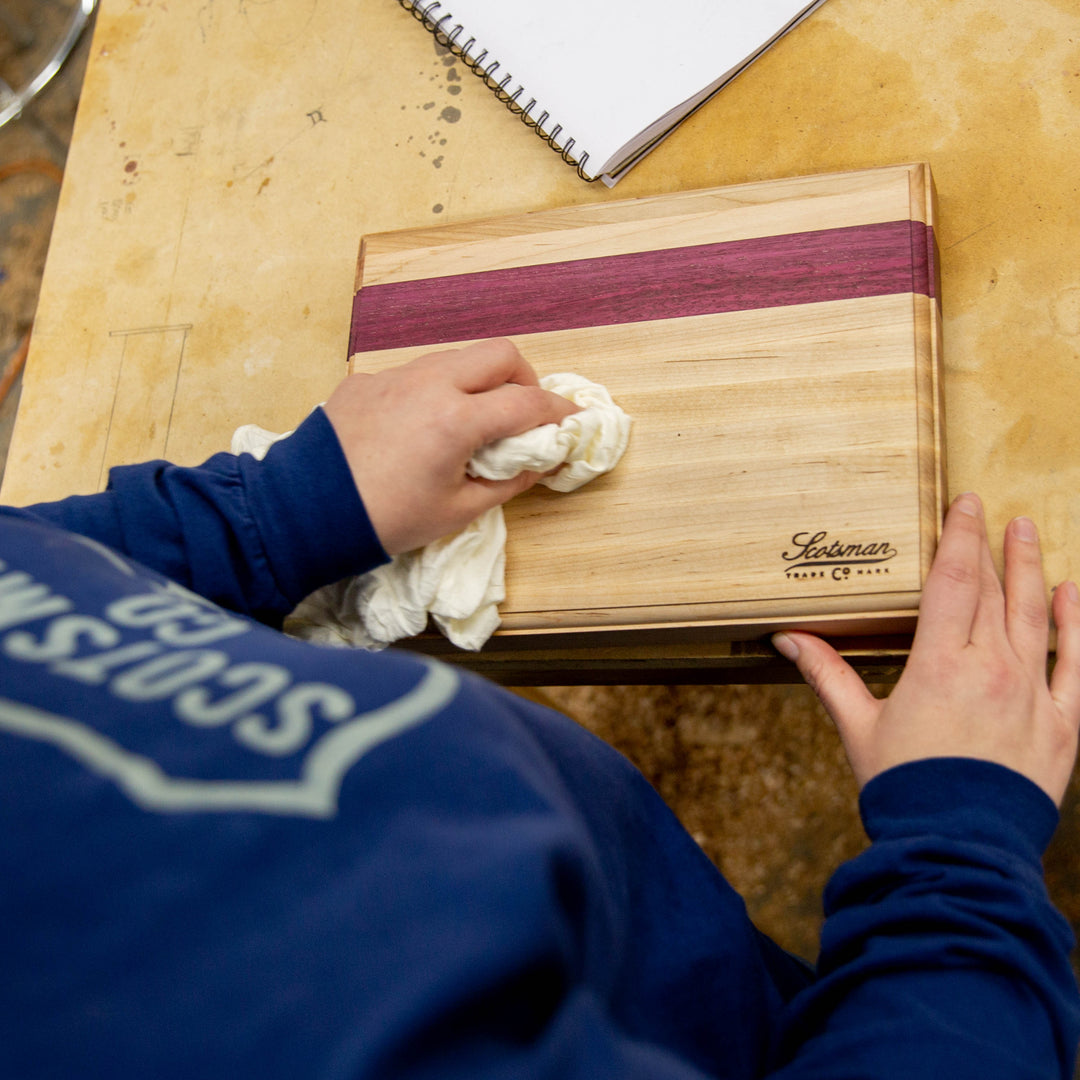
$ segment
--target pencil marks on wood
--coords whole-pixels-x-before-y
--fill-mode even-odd
[[[317,130],[328,123],[328,118],[322,105],[304,111],[302,121],[290,122],[291,133],[278,144],[272,152],[252,167],[243,161],[234,162],[232,169],[233,177],[226,181],[226,187],[231,188],[236,184],[244,183],[263,170],[264,175],[255,194],[259,194],[269,184],[270,178],[265,174],[276,161],[299,140]]]
[[[188,335],[193,328],[192,324],[180,323],[109,331],[111,358],[116,365],[111,411],[107,423],[98,480],[99,489],[104,486],[108,471],[113,465],[156,458],[167,458],[174,409]]]

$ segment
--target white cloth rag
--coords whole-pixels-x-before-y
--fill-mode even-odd
[[[404,554],[367,573],[321,588],[304,600],[285,623],[289,634],[333,645],[381,649],[395,641],[422,632],[430,617],[455,646],[479,651],[499,625],[498,605],[505,597],[505,523],[501,505],[487,511],[461,531]],[[538,481],[557,492],[570,492],[615,467],[627,447],[631,421],[603,387],[577,374],[557,374],[542,377],[539,385],[574,402],[582,408],[559,423],[545,425],[482,447],[467,464],[470,475],[496,480],[510,478],[523,471],[556,472]],[[230,447],[233,453],[247,452],[261,458],[273,442],[286,437],[250,424],[236,430]]]

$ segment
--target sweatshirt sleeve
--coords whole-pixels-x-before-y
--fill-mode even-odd
[[[320,407],[310,414],[291,437],[274,444],[261,462],[250,455],[217,454],[198,467],[184,468],[162,461],[112,468],[105,492],[0,512],[53,525],[107,545],[223,607],[275,625],[314,589],[389,561],[371,525],[332,425]]]
[[[1080,1003],[1069,957],[1074,937],[1047,895],[1039,859],[1056,826],[1057,812],[1051,800],[1032,782],[1004,767],[971,759],[932,759],[895,767],[866,784],[859,804],[871,846],[835,874],[825,894],[825,921],[816,983],[792,1000],[784,1026],[777,1075],[785,1080],[938,1076],[958,1080],[970,1077],[1071,1078],[1080,1025]]]

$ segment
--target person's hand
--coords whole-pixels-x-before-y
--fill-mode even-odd
[[[535,373],[509,340],[490,340],[458,350],[429,354],[401,366],[373,374],[348,375],[327,400],[323,409],[335,430],[376,534],[390,555],[412,550],[465,527],[482,513],[530,487],[541,475],[527,472],[504,482],[468,477],[465,466],[474,452],[488,443],[549,423],[557,423],[579,409],[566,399],[541,389]]]
[[[793,632],[774,636],[776,648],[794,662],[835,721],[860,787],[887,768],[918,759],[951,756],[976,758],[1002,764],[1033,780],[1060,806],[1075,761],[1080,720],[1080,594],[1072,581],[1055,589],[1052,609],[1058,632],[1056,666],[1047,684],[1048,619],[1041,556],[1034,524],[1024,517],[1013,520],[1004,534],[1005,590],[994,569],[980,501],[971,494],[960,496],[951,507],[923,594],[917,628],[907,666],[887,701],[874,698],[851,667],[827,644],[810,634]]]

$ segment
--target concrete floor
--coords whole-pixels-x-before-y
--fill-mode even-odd
[[[866,843],[855,809],[856,790],[834,729],[811,693],[801,686],[637,687],[542,688],[534,694],[562,709],[623,751],[641,768],[705,850],[746,898],[753,919],[784,946],[812,960],[817,951],[821,892],[831,872]],[[56,174],[63,166],[90,41],[87,35],[62,73],[23,117],[0,131],[0,371],[9,365],[32,322],[58,191]],[[1062,824],[1045,861],[1052,894],[1075,927],[1080,926],[1080,793],[1075,782],[1062,810]],[[2,467],[18,397],[18,381],[0,406],[0,463]],[[10,65],[19,62],[0,29],[0,73],[11,81]],[[51,9],[48,3],[25,0],[7,6],[44,20]],[[56,0],[59,11],[70,4]]]

